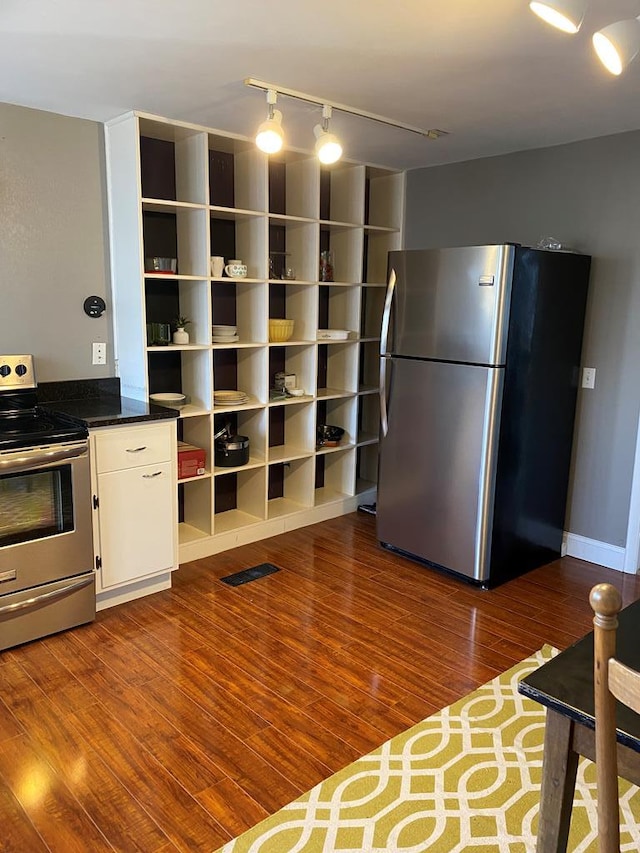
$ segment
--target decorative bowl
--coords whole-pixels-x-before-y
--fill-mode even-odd
[[[180,393],[157,393],[155,394],[150,394],[149,398],[151,402],[171,408],[182,408],[188,402],[187,395]]]
[[[294,328],[294,321],[285,319],[269,319],[269,340],[272,342],[286,342],[291,338]]]
[[[153,257],[147,257],[145,260],[145,272],[150,273],[154,273],[175,274],[177,270],[177,258]]]

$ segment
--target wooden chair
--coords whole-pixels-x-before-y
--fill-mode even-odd
[[[617,616],[623,604],[619,591],[609,584],[603,583],[595,586],[591,591],[589,600],[594,612],[594,677],[596,761],[598,802],[597,806],[599,847],[601,853],[620,853],[618,776],[616,726],[616,699],[640,714],[640,673],[627,667],[615,659]]]

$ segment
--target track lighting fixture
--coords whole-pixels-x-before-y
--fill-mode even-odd
[[[614,75],[619,75],[636,56],[640,48],[640,18],[616,22],[593,34],[593,44],[599,58],[607,70]]]
[[[255,140],[258,148],[268,154],[276,153],[281,150],[284,140],[284,133],[282,127],[282,113],[274,108],[277,101],[277,92],[272,89],[267,89],[268,118],[260,125],[257,131]]]
[[[529,4],[530,9],[539,17],[556,28],[568,33],[574,34],[579,31],[586,9],[587,4],[586,0],[553,0],[553,2],[536,2],[532,0]]]
[[[314,135],[316,136],[315,153],[322,164],[331,164],[337,162],[342,155],[342,146],[337,137],[328,130],[330,117],[331,119],[332,109],[330,105],[324,104],[322,114],[322,124],[314,127]]]
[[[252,78],[244,79],[245,85],[263,90],[267,93],[267,102],[269,106],[269,115],[266,121],[261,124],[256,135],[256,144],[265,153],[277,153],[281,148],[284,140],[284,136],[281,125],[282,115],[279,111],[274,109],[277,97],[279,95],[322,107],[322,124],[313,128],[316,137],[315,150],[318,159],[324,164],[336,163],[342,155],[342,144],[335,135],[329,131],[329,121],[332,115],[332,109],[418,134],[434,141],[448,132],[437,129],[426,130],[375,114],[323,99],[297,91],[281,87]]]
[[[637,18],[615,22],[592,35],[593,46],[599,59],[608,71],[617,76],[631,63],[640,50],[640,15]],[[549,0],[542,2],[531,0],[529,7],[535,14],[558,29],[574,34],[579,30],[586,11],[587,0]]]

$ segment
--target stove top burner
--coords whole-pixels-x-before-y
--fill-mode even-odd
[[[44,410],[38,405],[35,381],[30,376],[32,372],[32,363],[29,356],[0,356],[0,428],[0,451],[20,449],[80,440],[87,437],[88,433],[86,427],[62,415]],[[20,387],[20,379],[23,375],[25,381],[24,386]],[[25,367],[25,372],[21,374],[20,367]]]

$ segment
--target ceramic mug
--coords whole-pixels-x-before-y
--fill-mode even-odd
[[[244,278],[247,274],[247,266],[240,260],[236,259],[234,260],[230,260],[228,264],[223,268],[228,277]]]
[[[217,278],[222,277],[224,268],[224,258],[221,256],[211,256],[210,259],[210,272],[211,276]]]

